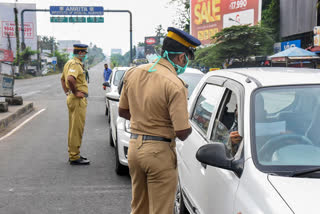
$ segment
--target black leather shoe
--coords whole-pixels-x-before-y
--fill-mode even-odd
[[[80,157],[79,159],[71,161],[70,159],[69,161],[70,165],[86,165],[90,164],[90,161],[86,159]]]
[[[87,160],[87,158],[80,156],[81,159],[86,160]]]

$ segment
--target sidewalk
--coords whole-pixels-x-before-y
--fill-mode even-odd
[[[8,112],[0,113],[0,131],[2,131],[8,127],[11,124],[29,113],[34,110],[33,103],[34,102],[24,102],[23,105],[9,105],[8,108]]]

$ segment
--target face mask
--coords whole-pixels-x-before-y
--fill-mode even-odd
[[[84,55],[74,54],[75,57],[79,58],[83,61],[85,61],[87,58],[87,54]]]
[[[165,51],[162,57],[160,57],[158,57],[158,59],[154,64],[149,70],[149,72],[152,72],[156,70],[152,70],[154,66],[158,63],[161,58],[166,58],[173,66],[176,70],[177,75],[183,74],[185,71],[188,65],[189,61],[188,57],[186,56],[188,55],[185,55],[187,63],[186,64],[184,67],[182,67],[178,65],[177,65],[173,62],[172,62],[168,56],[168,54],[181,54],[185,52],[171,52]]]

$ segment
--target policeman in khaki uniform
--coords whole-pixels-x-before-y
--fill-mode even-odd
[[[74,57],[65,64],[61,79],[62,88],[67,96],[67,104],[69,115],[68,145],[69,161],[71,165],[83,165],[91,163],[89,160],[81,156],[80,155],[80,150],[84,128],[85,123],[87,103],[88,91],[88,87],[85,75],[83,63],[87,56],[87,45],[81,44],[74,44]]]
[[[161,55],[155,63],[139,66],[132,69],[127,72],[125,77],[119,105],[119,115],[129,120],[131,125],[131,136],[128,154],[128,162],[132,183],[132,191],[131,214],[168,214],[173,212],[175,195],[177,183],[177,164],[175,148],[175,137],[184,140],[188,137],[192,130],[188,121],[187,100],[187,89],[185,83],[177,76],[184,72],[188,64],[189,60],[194,58],[194,54],[195,48],[201,44],[199,40],[190,35],[185,32],[175,28],[169,27],[167,36],[164,40]]]

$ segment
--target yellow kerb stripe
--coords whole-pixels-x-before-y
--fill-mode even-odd
[[[196,48],[196,46],[191,44],[182,38],[182,37],[175,33],[171,31],[169,31],[167,35],[167,37],[171,38],[175,40],[183,45],[187,47],[191,47]]]

